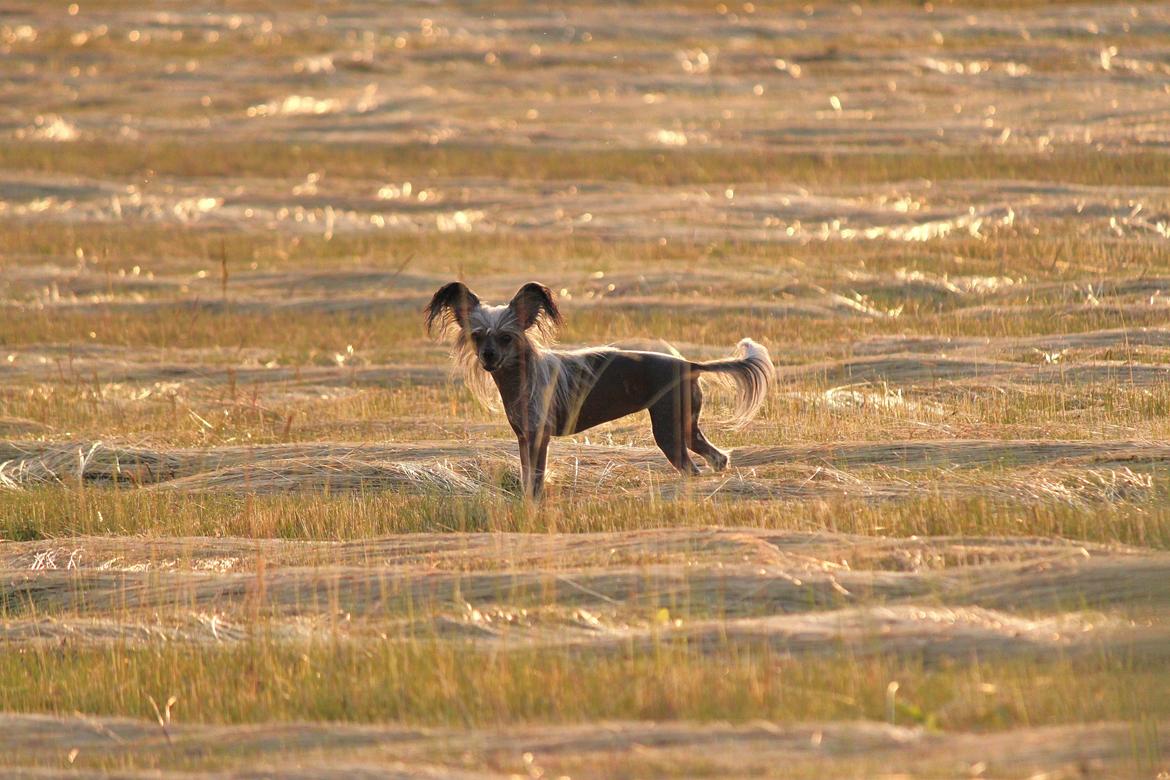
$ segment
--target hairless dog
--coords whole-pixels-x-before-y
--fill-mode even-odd
[[[485,305],[463,282],[452,282],[437,290],[425,311],[428,332],[453,339],[453,357],[471,391],[489,407],[495,406],[494,385],[519,444],[524,495],[539,498],[543,485],[550,437],[570,435],[645,409],[649,411],[654,439],[672,465],[684,476],[700,473],[687,450],[703,457],[715,472],[727,467],[730,456],[709,442],[698,424],[703,398],[699,378],[706,373],[730,379],[738,389],[738,404],[731,426],[746,424],[760,409],[775,373],[767,349],[750,339],[740,340],[736,357],[708,362],[691,362],[678,355],[603,347],[560,351],[549,346],[563,320],[550,289],[534,281],[523,285],[507,305]]]

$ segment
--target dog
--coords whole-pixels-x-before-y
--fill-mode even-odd
[[[741,426],[751,420],[761,408],[774,378],[774,368],[766,348],[748,338],[739,341],[736,358],[692,363],[677,353],[625,350],[609,347],[562,351],[550,347],[563,318],[549,287],[533,281],[522,286],[507,305],[487,305],[462,282],[450,282],[439,289],[425,308],[425,326],[430,335],[453,340],[452,356],[469,389],[489,408],[499,408],[492,391],[494,385],[519,445],[522,485],[525,497],[541,497],[550,437],[570,435],[643,410],[649,411],[654,439],[670,463],[684,476],[699,474],[699,467],[689,458],[688,449],[702,457],[716,473],[728,467],[729,454],[710,443],[698,424],[703,398],[699,378],[706,374],[730,380],[738,388],[738,405],[730,425]]]

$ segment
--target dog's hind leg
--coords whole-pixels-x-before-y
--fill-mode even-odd
[[[705,459],[714,472],[720,472],[727,468],[729,461],[728,453],[716,447],[707,440],[699,425],[699,417],[702,405],[702,394],[698,379],[691,380],[691,399],[690,408],[691,416],[687,446],[693,451]]]
[[[669,393],[649,407],[653,434],[656,442],[671,464],[682,474],[687,476],[699,474],[699,469],[690,458],[687,452],[686,442],[690,436],[691,421],[689,403],[683,403],[682,393],[676,392]]]

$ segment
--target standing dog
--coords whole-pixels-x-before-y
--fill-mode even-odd
[[[496,386],[509,422],[518,439],[525,496],[538,497],[542,488],[550,437],[569,435],[648,408],[655,440],[672,465],[686,476],[700,471],[688,454],[688,448],[704,458],[716,472],[728,466],[728,454],[712,445],[698,426],[702,400],[699,376],[709,373],[731,379],[739,390],[739,404],[732,424],[744,425],[760,410],[775,372],[766,348],[749,339],[740,340],[736,357],[699,364],[674,355],[602,347],[568,351],[551,349],[548,345],[563,320],[549,288],[534,282],[523,285],[507,306],[487,306],[462,282],[452,282],[439,289],[425,309],[428,333],[453,337],[453,356],[472,392],[488,406],[495,406],[490,383]]]

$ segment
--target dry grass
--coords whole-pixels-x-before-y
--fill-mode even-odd
[[[267,535],[297,539],[367,539],[385,534],[427,531],[630,531],[646,527],[646,498],[639,494],[607,498],[561,496],[556,506],[533,513],[516,506],[515,499],[488,495],[469,499],[377,493],[326,496],[310,492],[250,498],[239,493],[186,495],[172,491],[98,490],[75,491],[52,488],[2,496],[4,535],[10,539],[39,539],[98,533],[165,535]],[[744,501],[710,501],[700,488],[684,497],[654,503],[655,526],[699,527],[714,524],[904,536],[947,535],[1049,536],[1166,548],[1170,543],[1170,522],[1158,496],[1141,492],[1122,501],[1106,484],[1091,501],[1087,495],[1068,501],[1069,486],[1049,485],[1045,495],[1024,478],[984,496],[975,489],[983,481],[975,476],[965,494],[942,496],[904,484],[894,500],[874,501],[867,492],[815,489],[782,500],[768,499],[766,489]],[[515,489],[502,479],[504,489]]]
[[[1059,723],[1168,717],[1165,680],[1154,667],[1117,670],[1122,660],[1105,656],[1086,663],[958,665],[935,668],[878,660],[788,660],[745,642],[714,657],[696,655],[683,644],[659,643],[654,653],[622,652],[615,657],[537,652],[482,653],[455,645],[422,640],[406,645],[374,640],[358,645],[328,645],[286,648],[266,641],[236,648],[206,650],[174,645],[143,650],[130,648],[24,651],[18,664],[0,666],[5,710],[17,706],[65,714],[75,711],[153,716],[150,702],[139,692],[150,691],[157,701],[177,697],[176,716],[196,722],[258,722],[274,720],[395,721],[424,725],[483,725],[533,722],[558,723],[631,717],[652,720],[789,720],[794,713],[807,720],[889,720],[887,687],[898,680],[901,701],[892,719],[950,729],[1004,728],[1036,722]],[[87,671],[100,663],[111,677],[95,681]],[[1050,684],[1033,687],[1038,674]],[[359,690],[345,681],[364,680]]]
[[[81,2],[75,14],[14,0],[0,29],[0,509],[0,746],[17,772],[190,775],[553,777],[1153,776],[1166,770],[1170,430],[1169,252],[1165,4],[959,3],[579,3],[540,9],[515,4],[255,3]],[[695,360],[722,357],[744,335],[767,344],[779,367],[777,389],[751,428],[721,431],[724,398],[713,391],[703,412],[711,439],[734,450],[730,471],[680,482],[655,448],[645,419],[629,418],[553,445],[550,499],[538,507],[519,502],[512,432],[450,379],[445,351],[422,336],[418,311],[436,286],[457,277],[496,302],[533,277],[555,286],[567,314],[566,346],[662,337]]]
[[[73,717],[60,720],[48,717],[10,715],[4,719],[4,733],[22,748],[16,755],[23,763],[58,768],[75,748],[73,773],[92,767],[148,766],[153,767],[264,768],[287,776],[337,778],[363,773],[386,774],[386,762],[407,775],[434,774],[457,778],[505,777],[534,770],[586,778],[631,777],[718,775],[747,771],[758,777],[818,778],[829,768],[842,777],[865,777],[892,770],[929,777],[991,771],[995,776],[1024,778],[1049,769],[1130,774],[1152,771],[1166,747],[1154,722],[1135,727],[1124,724],[1023,728],[1011,733],[938,734],[913,727],[871,723],[751,724],[621,721],[558,727],[524,727],[446,730],[388,725],[276,724],[257,726],[201,726],[171,722],[161,729],[156,723],[115,718]],[[22,747],[35,741],[37,749]]]
[[[77,175],[91,177],[134,177],[149,172],[164,177],[281,177],[327,169],[331,178],[360,180],[469,177],[509,178],[520,170],[528,180],[628,182],[656,186],[719,184],[791,184],[824,188],[926,179],[937,181],[1026,180],[1099,186],[1160,186],[1170,178],[1170,156],[1155,152],[1129,152],[1105,155],[1093,150],[1070,150],[1042,156],[998,151],[945,155],[910,152],[845,152],[815,153],[760,150],[722,151],[626,150],[589,149],[577,151],[518,147],[441,145],[298,145],[258,142],[227,144],[198,143],[198,154],[185,142],[167,141],[150,144],[89,141],[64,145],[48,143],[11,143],[0,147],[0,169],[27,174]]]

